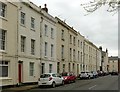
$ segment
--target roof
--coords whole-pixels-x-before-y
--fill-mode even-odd
[[[118,56],[112,56],[108,58],[110,59],[108,60],[118,60]]]

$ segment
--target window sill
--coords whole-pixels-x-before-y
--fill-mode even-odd
[[[23,24],[20,24],[21,26],[26,28],[27,27]]]
[[[0,77],[0,80],[12,80],[12,78],[6,77]]]
[[[35,29],[33,28],[30,29],[35,32]]]
[[[9,21],[5,18],[7,17],[4,17],[0,16],[0,19],[2,19],[6,21]]]
[[[54,39],[52,36],[51,39]]]
[[[44,58],[49,58],[46,56],[44,56]]]
[[[0,50],[0,53],[6,54],[8,53],[4,50]]]

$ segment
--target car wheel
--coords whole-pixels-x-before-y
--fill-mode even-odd
[[[62,85],[64,85],[64,81],[62,81]]]
[[[90,76],[88,76],[88,79],[90,79]]]
[[[70,84],[71,82],[69,79],[68,83]]]
[[[52,84],[53,89],[54,88],[55,88],[56,85],[54,81]]]

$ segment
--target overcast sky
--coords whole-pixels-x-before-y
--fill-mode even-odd
[[[112,13],[109,13],[105,10],[108,10],[104,7],[103,7],[93,13],[86,16],[83,16],[87,13],[85,11],[80,4],[84,3],[85,0],[30,0],[38,6],[44,7],[45,2],[47,5],[49,14],[50,14],[54,17],[56,16],[60,18],[61,20],[65,20],[65,22],[71,26],[77,31],[78,31],[84,36],[96,45],[97,47],[102,46],[104,51],[107,47],[109,55],[110,56],[118,56],[118,14],[113,15]]]

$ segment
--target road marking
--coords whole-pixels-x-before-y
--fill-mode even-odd
[[[95,86],[89,87],[89,91],[90,90],[98,85],[93,85]]]

